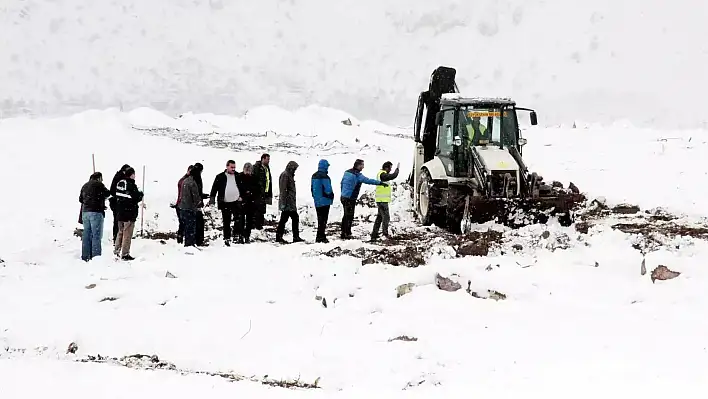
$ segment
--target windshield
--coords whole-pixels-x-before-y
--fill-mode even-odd
[[[516,146],[516,139],[517,132],[516,119],[512,110],[496,108],[475,108],[471,107],[460,107],[458,118],[459,122],[459,131],[465,146],[492,145]]]

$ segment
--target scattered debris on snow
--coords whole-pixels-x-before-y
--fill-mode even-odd
[[[83,363],[104,363],[117,365],[133,369],[150,370],[162,370],[173,371],[183,375],[205,375],[215,377],[220,377],[232,381],[247,381],[258,382],[262,384],[276,387],[289,388],[318,389],[320,380],[319,376],[314,382],[306,382],[299,379],[286,380],[270,378],[267,374],[260,378],[253,376],[246,376],[234,373],[205,371],[184,369],[178,367],[173,363],[162,360],[156,355],[149,355],[137,354],[125,356],[118,358],[99,355],[89,355],[76,361]]]
[[[647,270],[646,269],[646,258],[642,258],[640,273],[642,276],[646,274]]]
[[[682,273],[678,272],[672,271],[667,267],[663,265],[660,265],[652,271],[651,276],[652,284],[657,280],[667,280],[672,279],[677,277]]]
[[[456,291],[462,288],[460,284],[454,281],[449,278],[441,276],[440,274],[436,274],[435,279],[435,283],[438,289],[450,292]]]
[[[388,342],[400,341],[409,342],[414,342],[418,341],[418,338],[414,337],[410,337],[405,335],[402,335],[397,337],[389,339]]]
[[[103,302],[110,301],[110,302],[115,301],[119,298],[115,297],[104,297],[104,298],[99,301],[99,302]]]
[[[407,283],[405,284],[401,284],[396,288],[397,296],[395,297],[399,298],[404,295],[411,292],[414,287],[415,287],[415,283]]]
[[[75,354],[78,350],[78,346],[75,342],[71,342],[68,347],[66,353],[69,354]]]

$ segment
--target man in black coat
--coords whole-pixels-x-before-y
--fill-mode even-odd
[[[109,189],[105,187],[102,181],[102,174],[99,172],[94,172],[90,177],[89,181],[82,186],[79,197],[79,202],[82,204],[81,209],[81,217],[83,225],[82,246],[82,260],[87,261],[91,260],[94,256],[100,256],[102,252],[101,242],[106,208],[105,201],[110,195]]]
[[[249,163],[245,163],[243,167],[243,172],[237,175],[237,180],[243,201],[241,217],[239,221],[240,225],[240,230],[245,243],[250,243],[250,235],[254,225],[254,217],[259,202],[260,188],[256,177],[253,173],[253,166]]]
[[[195,237],[197,246],[204,246],[205,242],[204,241],[205,226],[204,215],[202,211],[202,207],[200,207],[196,214],[196,230]],[[196,184],[199,190],[200,195],[202,200],[209,198],[209,195],[203,192],[203,184],[201,175],[203,171],[204,167],[201,163],[197,162],[193,166],[192,170],[196,172],[193,177]]]
[[[305,241],[299,236],[299,216],[297,212],[297,199],[295,179],[295,173],[299,165],[294,161],[290,161],[287,165],[285,170],[281,174],[279,178],[279,209],[281,212],[280,220],[276,230],[276,242],[281,243],[286,243],[283,238],[286,223],[290,218],[292,222],[293,243]]]
[[[223,172],[216,175],[211,189],[210,196],[209,205],[213,206],[216,200],[218,209],[222,211],[224,242],[226,246],[230,246],[230,242],[233,230],[234,241],[243,241],[238,221],[241,215],[242,209],[242,197],[237,179],[237,174],[235,170],[235,161],[229,160],[226,164],[226,168]],[[234,223],[232,227],[232,219]]]
[[[182,217],[184,225],[184,247],[198,246],[196,239],[197,231],[197,215],[201,210],[203,206],[203,196],[199,187],[197,180],[201,181],[201,168],[192,168],[188,177],[183,180],[180,197],[180,201],[177,205],[180,210],[180,216]]]
[[[114,250],[114,254],[124,260],[135,260],[130,254],[130,250],[133,232],[139,211],[139,204],[143,197],[143,193],[140,192],[135,182],[135,170],[130,166],[125,172],[125,177],[116,184],[116,198],[115,213],[117,217],[119,230],[115,241]]]
[[[259,195],[254,214],[254,228],[260,230],[263,228],[264,220],[264,216],[266,212],[266,205],[271,205],[273,196],[272,189],[272,180],[269,166],[270,156],[269,154],[263,154],[260,159],[260,161],[255,162],[253,172],[259,187]]]
[[[115,174],[112,181],[109,189],[111,196],[109,199],[109,206],[113,214],[113,225],[112,236],[114,243],[117,237],[118,229],[118,221],[116,215],[116,187],[117,183],[125,177],[125,172],[131,167],[127,164],[124,164]]]

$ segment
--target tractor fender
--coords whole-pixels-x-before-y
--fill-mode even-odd
[[[448,178],[445,168],[442,161],[439,157],[436,157],[431,160],[423,164],[421,169],[427,169],[429,173],[432,180],[435,181],[443,181],[447,182]]]

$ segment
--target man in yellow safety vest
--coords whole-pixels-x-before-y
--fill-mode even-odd
[[[390,220],[389,205],[392,198],[392,190],[390,185],[380,185],[376,187],[375,194],[375,199],[378,209],[378,213],[374,225],[371,237],[372,242],[379,238],[379,228],[382,227],[383,235],[388,238],[389,237],[389,233],[388,229]],[[394,173],[391,173],[392,167],[392,163],[388,161],[382,165],[382,169],[378,173],[376,178],[382,182],[393,180],[398,176],[399,172],[400,162],[397,166]]]
[[[468,135],[470,146],[475,146],[480,144],[479,141],[482,140],[488,140],[488,137],[486,137],[486,126],[482,125],[479,117],[474,117],[470,124],[465,125]]]

